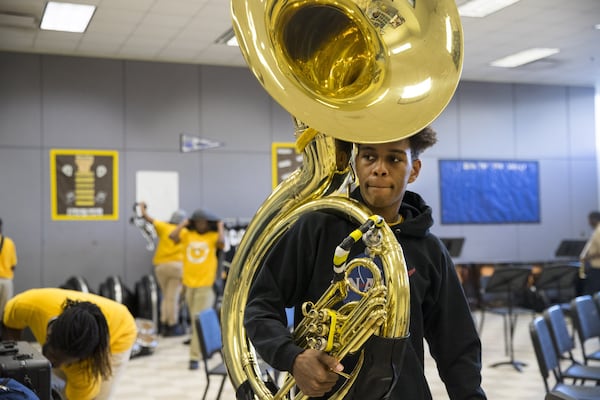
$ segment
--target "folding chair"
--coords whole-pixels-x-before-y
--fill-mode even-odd
[[[600,318],[598,309],[591,295],[586,295],[582,296],[579,296],[571,301],[571,314],[579,340],[585,365],[590,360],[600,361],[600,350],[598,350],[587,352],[585,345],[589,339],[600,339]]]
[[[210,379],[213,375],[222,377],[216,400],[220,398],[224,385],[225,381],[228,376],[226,366],[223,361],[222,352],[222,340],[220,323],[217,311],[213,308],[209,308],[198,313],[195,318],[196,328],[202,354],[207,383],[203,397],[203,400],[205,400],[210,386]],[[268,384],[274,384],[278,376],[278,372],[258,357],[258,366]],[[212,367],[209,366],[212,356],[218,353],[220,357],[220,362]],[[275,379],[269,374],[274,373]]]
[[[553,345],[549,329],[543,317],[536,317],[530,324],[530,334],[536,357],[543,380],[546,392],[546,399],[567,399],[571,398],[579,400],[588,399],[600,399],[600,386],[586,386],[565,384],[558,368],[559,360]],[[551,388],[548,382],[551,370],[556,381],[555,385]]]
[[[600,367],[583,365],[574,358],[573,353],[575,346],[574,342],[569,334],[568,329],[564,315],[560,305],[554,305],[545,310],[543,314],[545,320],[549,328],[558,360],[558,373],[564,378],[573,378],[575,384],[578,379],[584,382],[588,380],[600,382]],[[563,368],[560,361],[563,357],[570,361],[568,368]]]
[[[574,395],[567,393],[563,393],[559,390],[553,390],[546,394],[545,400],[597,400],[597,394],[591,393],[587,395],[579,393]]]
[[[221,332],[220,323],[217,312],[213,307],[200,312],[196,315],[195,322],[203,360],[207,384],[203,396],[203,400],[205,400],[209,389],[212,376],[216,376],[221,377],[221,381],[216,399],[220,398],[225,381],[228,375],[225,364],[224,365],[221,352],[222,348]],[[218,353],[221,358],[220,362],[212,367],[210,365],[212,356]]]

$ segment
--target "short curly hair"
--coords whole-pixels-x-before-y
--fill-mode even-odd
[[[600,211],[593,211],[588,214],[588,219],[593,222],[600,222]]]
[[[415,160],[419,158],[423,151],[437,143],[437,133],[431,126],[427,126],[408,138],[410,143],[412,159]]]

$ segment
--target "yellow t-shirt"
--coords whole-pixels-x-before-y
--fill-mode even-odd
[[[13,241],[9,237],[4,236],[4,242],[1,249],[0,254],[0,278],[7,279],[13,279],[14,273],[12,267],[17,264],[17,258],[16,249]],[[0,235],[0,241],[3,236],[4,235]]]
[[[164,264],[170,262],[183,262],[183,247],[182,243],[176,243],[171,239],[169,238],[169,234],[175,229],[175,225],[162,221],[154,220],[153,224],[157,233],[158,238],[158,242],[153,259],[153,264],[156,265]]]
[[[215,283],[218,263],[216,252],[219,235],[216,231],[212,231],[202,234],[185,228],[180,231],[180,240],[184,247],[183,273],[182,278],[183,284],[187,287],[193,288],[211,286]]]
[[[111,353],[121,353],[131,349],[137,337],[137,330],[134,318],[125,306],[108,298],[88,293],[55,288],[41,288],[28,290],[13,297],[6,305],[3,320],[4,324],[9,328],[18,329],[30,328],[37,341],[43,345],[46,341],[48,321],[62,313],[62,306],[67,298],[73,300],[92,302],[100,308],[107,321],[110,337],[109,341]],[[59,368],[66,374],[66,382],[65,393],[67,400],[86,400],[95,398],[99,392],[101,382],[100,378],[90,381],[84,372],[85,362],[80,362]]]

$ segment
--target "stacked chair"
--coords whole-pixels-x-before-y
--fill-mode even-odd
[[[564,312],[564,307],[559,304],[553,305],[545,309],[541,316],[536,317],[530,324],[530,334],[539,368],[543,379],[546,392],[545,400],[583,400],[600,399],[600,364],[587,363],[591,360],[600,360],[593,358],[597,352],[586,352],[584,345],[587,340],[593,338],[592,333],[595,325],[600,323],[597,306],[591,296],[578,296],[570,302],[570,314],[578,340],[581,344],[582,362],[575,357],[576,347],[574,337],[570,334]],[[600,331],[596,338],[600,339]]]
[[[597,366],[588,366],[575,359],[573,353],[575,346],[573,339],[569,334],[567,324],[564,315],[559,305],[555,305],[550,307],[544,311],[543,317],[549,328],[552,338],[554,349],[559,360],[558,371],[562,378],[572,378],[576,383],[579,379],[583,383],[590,381],[600,382],[600,364]],[[566,368],[560,365],[561,359],[570,362]]]
[[[600,350],[587,351],[586,347],[590,340],[600,341],[600,318],[597,305],[592,296],[587,295],[577,297],[571,301],[571,313],[574,325],[580,344],[585,365],[591,360],[600,361]]]

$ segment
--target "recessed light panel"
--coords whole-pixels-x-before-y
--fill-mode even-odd
[[[459,14],[464,17],[476,17],[480,18],[484,17],[511,5],[519,1],[520,0],[474,0],[466,3],[458,7]]]
[[[52,2],[47,3],[41,23],[40,28],[44,30],[49,30],[81,33],[85,31],[97,7],[93,5],[88,5],[68,3]]]
[[[534,48],[519,52],[497,60],[493,61],[490,65],[495,67],[512,68],[516,67],[536,61],[540,59],[548,57],[557,53],[560,51],[558,48]]]

